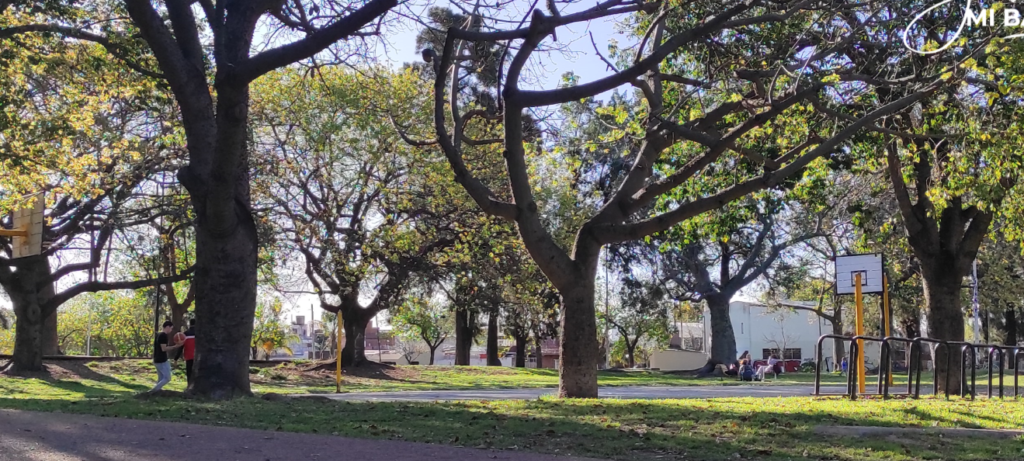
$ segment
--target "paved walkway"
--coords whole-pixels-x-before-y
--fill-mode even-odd
[[[0,461],[295,461],[308,460],[323,461],[345,459],[364,461],[457,461],[480,460],[535,461],[587,461],[582,458],[559,457],[520,452],[493,451],[396,441],[368,440],[331,436],[264,431],[153,421],[143,421],[92,416],[0,410]]]
[[[763,386],[751,385],[749,386],[696,386],[646,387],[636,386],[599,388],[599,395],[603,398],[646,399],[722,398],[727,397],[777,397],[810,396],[813,391],[813,386]],[[508,389],[503,390],[410,391],[406,392],[366,392],[335,394],[314,394],[336,400],[380,401],[493,400],[531,400],[546,395],[555,395],[556,389]],[[823,386],[821,390],[825,394],[841,394],[846,390],[845,386]]]

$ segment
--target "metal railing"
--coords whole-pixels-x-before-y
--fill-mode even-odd
[[[845,342],[851,339],[847,336],[833,334],[821,335],[816,343],[815,356],[815,369],[814,392],[815,396],[821,395],[820,390],[821,386],[820,377],[824,361],[822,357],[822,352],[823,342],[827,339],[840,339]],[[837,369],[839,366],[837,363]]]
[[[1024,358],[1024,347],[988,344],[974,344],[961,341],[949,341],[923,337],[912,339],[892,336],[883,338],[867,336],[850,336],[830,334],[820,336],[816,344],[815,359],[814,395],[821,396],[822,349],[824,341],[828,339],[850,342],[846,393],[832,395],[846,395],[854,401],[859,394],[859,370],[856,365],[864,352],[860,342],[880,342],[877,393],[886,399],[893,395],[907,395],[915,399],[921,396],[922,347],[926,344],[932,345],[931,354],[933,362],[938,362],[940,350],[945,354],[945,370],[953,370],[955,351],[959,350],[960,370],[960,397],[974,399],[977,394],[977,350],[984,350],[988,369],[987,398],[995,398],[996,361],[998,364],[998,398],[1005,398],[1005,371],[1008,358],[1012,360],[1014,374],[1013,395],[1015,399],[1021,397],[1019,379]],[[909,344],[909,357],[907,365],[907,394],[891,394],[889,384],[895,343]],[[946,373],[943,388],[946,400],[950,395],[953,373]],[[939,380],[937,374],[933,379],[933,395],[939,395]]]
[[[882,339],[881,343],[879,373],[878,384],[878,391],[885,399],[889,398],[890,382],[893,348],[891,343],[904,343],[911,347],[913,340],[906,338],[889,336]],[[907,365],[907,376],[908,380],[906,393],[900,395],[912,395],[913,389],[912,369],[909,362]]]

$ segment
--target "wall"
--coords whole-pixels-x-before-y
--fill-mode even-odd
[[[650,367],[659,369],[663,371],[686,371],[699,369],[705,365],[709,357],[702,352],[679,350],[664,350],[652,354],[650,361]]]
[[[761,359],[763,349],[776,349],[776,342],[785,344],[785,348],[797,348],[801,350],[800,359],[814,359],[816,343],[820,335],[831,333],[831,324],[812,312],[782,308],[774,310],[760,303],[743,301],[735,301],[730,304],[730,315],[736,339],[737,353],[741,354],[748,350],[754,359]],[[823,346],[823,355],[828,358],[832,356],[832,341],[826,341]],[[710,344],[710,324],[705,331],[705,340]],[[709,322],[709,312],[705,311],[705,323]]]

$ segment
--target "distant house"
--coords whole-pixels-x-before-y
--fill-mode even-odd
[[[832,333],[831,323],[810,311],[794,309],[792,307],[814,307],[813,303],[790,301],[780,302],[779,306],[771,307],[756,301],[738,300],[730,303],[730,318],[735,336],[737,355],[748,350],[755,360],[766,359],[771,353],[777,353],[781,359],[801,361],[805,359],[814,359],[817,340],[822,335]],[[677,324],[678,333],[670,341],[671,349],[702,353],[706,359],[712,343],[709,311],[705,309],[702,322]],[[685,361],[661,358],[661,362],[684,363],[688,368],[698,361],[690,353]],[[830,364],[833,347],[832,341],[826,341],[821,352]],[[867,351],[869,358],[877,356],[877,345],[868,344]],[[659,360],[652,357],[652,367],[657,367]],[[666,370],[673,369],[671,364],[659,367]],[[675,357],[681,355],[677,353],[669,357]]]
[[[792,309],[791,307],[814,307],[814,303],[804,303],[793,301],[782,301],[779,306],[771,307],[759,302],[747,301],[735,301],[730,304],[730,316],[736,340],[736,349],[738,354],[748,350],[754,359],[767,359],[774,351],[781,359],[790,360],[814,359],[816,343],[819,337],[832,331],[831,323],[812,312]],[[707,345],[711,344],[710,312],[705,310],[703,322],[705,326]],[[823,354],[829,358],[832,353],[832,342],[826,342],[823,347]]]

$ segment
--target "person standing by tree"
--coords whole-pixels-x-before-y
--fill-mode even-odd
[[[194,328],[196,322],[194,318],[189,320],[189,327],[185,332],[185,341],[183,345],[183,355],[185,360],[187,384],[191,385],[193,378],[193,369],[195,350],[195,335]]]
[[[171,367],[168,361],[168,353],[182,346],[169,344],[170,336],[173,331],[173,322],[169,321],[165,321],[163,325],[163,329],[157,336],[154,343],[153,361],[157,371],[158,379],[155,385],[149,392],[155,392],[161,390],[171,379]]]

